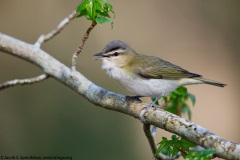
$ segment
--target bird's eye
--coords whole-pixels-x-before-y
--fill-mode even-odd
[[[120,54],[117,52],[116,52],[112,55],[117,56]]]

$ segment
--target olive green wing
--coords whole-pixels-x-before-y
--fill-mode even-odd
[[[145,61],[144,63],[140,63],[143,65],[140,67],[135,67],[135,69],[134,73],[143,78],[150,79],[174,79],[172,80],[183,78],[200,77],[202,76],[194,73],[192,73],[182,68],[171,63],[155,57],[151,57],[151,60]]]

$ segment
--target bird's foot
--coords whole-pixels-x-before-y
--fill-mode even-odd
[[[157,109],[156,108],[162,109],[164,108],[156,104],[156,102],[153,102],[151,103],[145,107],[144,108],[142,111],[142,114],[140,116],[141,121],[145,121],[146,117],[145,119],[145,114],[147,113],[149,109],[153,107],[153,108]]]
[[[126,96],[126,101],[128,101],[132,99],[139,101],[142,101],[139,99],[143,96]]]
[[[149,109],[153,107],[156,108],[162,109],[164,108],[156,104],[158,101],[162,96],[161,94],[160,96],[156,98],[153,102],[148,105],[149,106],[144,107],[143,113],[142,113],[140,118],[142,118],[140,119],[144,121],[145,119],[145,115]]]
[[[151,108],[152,107],[162,109],[162,107],[156,104],[155,100],[154,102],[150,103],[146,108],[147,110]]]
[[[155,100],[154,102],[150,103],[149,105],[145,107],[146,109],[145,108],[145,112],[144,115],[151,107],[156,108],[162,109],[164,108],[156,104]]]

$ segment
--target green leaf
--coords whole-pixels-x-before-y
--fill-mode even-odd
[[[158,144],[160,144],[158,150],[157,148],[157,153],[156,151],[155,156],[160,153],[167,155],[170,157],[172,157],[176,155],[179,151],[184,158],[187,157],[188,153],[190,152],[190,148],[193,147],[197,146],[196,144],[184,138],[177,137],[176,135],[172,135],[171,140],[169,140],[165,137],[162,137],[162,141]]]
[[[172,137],[172,140],[177,141],[178,139],[176,135],[172,135],[171,139]]]
[[[94,18],[96,15],[95,14],[94,5],[92,1],[91,1],[87,4],[86,5],[87,15],[89,16],[90,20],[94,20]]]
[[[160,145],[156,152],[154,156],[156,157],[156,155],[164,151],[164,153],[165,151],[167,155],[171,155],[171,141],[167,140],[167,138],[166,137],[162,137],[162,141],[159,143]]]
[[[103,17],[97,17],[96,20],[97,23],[101,23],[99,24],[101,25],[106,22],[111,23],[109,24],[113,25],[113,21],[107,18]]]
[[[101,25],[107,22],[111,24],[113,27],[113,22],[110,18],[109,12],[112,12],[114,15],[115,18],[115,12],[114,14],[113,8],[111,4],[105,0],[83,0],[82,3],[80,3],[76,10],[77,12],[81,12],[80,13],[77,17],[80,17],[85,16],[88,20],[95,21]]]
[[[184,104],[181,109],[183,109],[181,111],[182,113],[186,113],[188,115],[188,119],[191,120],[191,115],[192,117],[191,111],[188,105]]]
[[[164,153],[170,157],[174,156],[179,152],[178,148],[179,144],[178,145],[179,141],[179,137],[176,137],[176,135],[172,135],[171,140],[167,140],[167,138],[166,137],[162,137],[162,141],[159,143],[160,145],[155,154],[155,156],[160,153]]]
[[[193,105],[195,105],[196,99],[197,98],[193,95],[189,93],[188,92],[188,97],[189,97]]]
[[[81,3],[80,3],[76,10],[76,11],[80,12],[84,10],[86,7],[86,5],[91,1],[89,0],[85,0]]]
[[[177,115],[181,116],[182,113],[187,114],[189,119],[191,119],[191,112],[190,107],[187,102],[188,99],[190,99],[194,106],[196,100],[195,96],[187,92],[187,88],[183,87],[180,87],[170,93],[169,96],[168,100],[168,104],[166,108],[166,111],[170,112]],[[166,97],[165,100],[167,99]]]
[[[211,156],[217,152],[215,150],[205,149],[207,150],[199,151],[190,151],[188,155],[186,156],[186,160],[211,160]]]
[[[185,95],[187,92],[187,88],[186,88],[182,86],[180,87],[178,87],[175,91],[176,94],[181,95]]]
[[[101,2],[97,1],[95,1],[96,5],[95,3],[95,10],[100,12],[104,12],[104,8]]]
[[[170,102],[167,108],[166,107],[166,111],[167,111],[173,114],[177,115],[178,113],[178,108],[177,104],[172,103],[171,105],[170,103],[172,102]]]
[[[182,137],[181,136],[182,146],[183,148],[187,150],[189,150],[189,148],[197,146],[198,145],[193,142],[189,141],[189,140]]]
[[[86,10],[82,10],[84,11],[81,11],[79,15],[76,17],[81,17],[87,15],[87,11]]]

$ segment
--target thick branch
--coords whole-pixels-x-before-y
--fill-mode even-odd
[[[147,104],[136,100],[127,98],[124,96],[116,93],[110,92],[102,88],[97,86],[90,81],[77,71],[73,71],[57,60],[39,48],[35,46],[13,38],[6,35],[0,33],[0,50],[21,58],[26,60],[40,67],[44,72],[72,89],[76,92],[83,96],[91,102],[101,107],[111,110],[117,111],[134,117],[140,119],[144,112],[144,108]],[[199,145],[205,148],[209,148],[217,151],[217,156],[227,159],[240,159],[240,145],[225,140],[216,135],[204,128],[192,122],[182,118],[160,109],[156,109],[150,108],[145,115],[146,119],[141,121],[144,123],[156,126],[165,130],[186,138]]]
[[[73,12],[60,22],[58,26],[55,29],[48,33],[44,35],[41,35],[38,39],[35,44],[36,47],[40,48],[41,44],[49,40],[58,34],[68,23],[78,15],[78,13],[74,10]],[[36,77],[27,79],[17,79],[8,81],[2,84],[0,84],[0,90],[8,88],[13,86],[20,85],[31,84],[36,83],[42,81],[47,78],[48,78],[48,76],[47,74],[43,74]]]
[[[5,82],[1,84],[0,85],[0,90],[14,86],[19,85],[23,85],[36,83],[44,80],[48,78],[48,75],[47,74],[43,74],[32,78],[26,79],[17,79]]]

